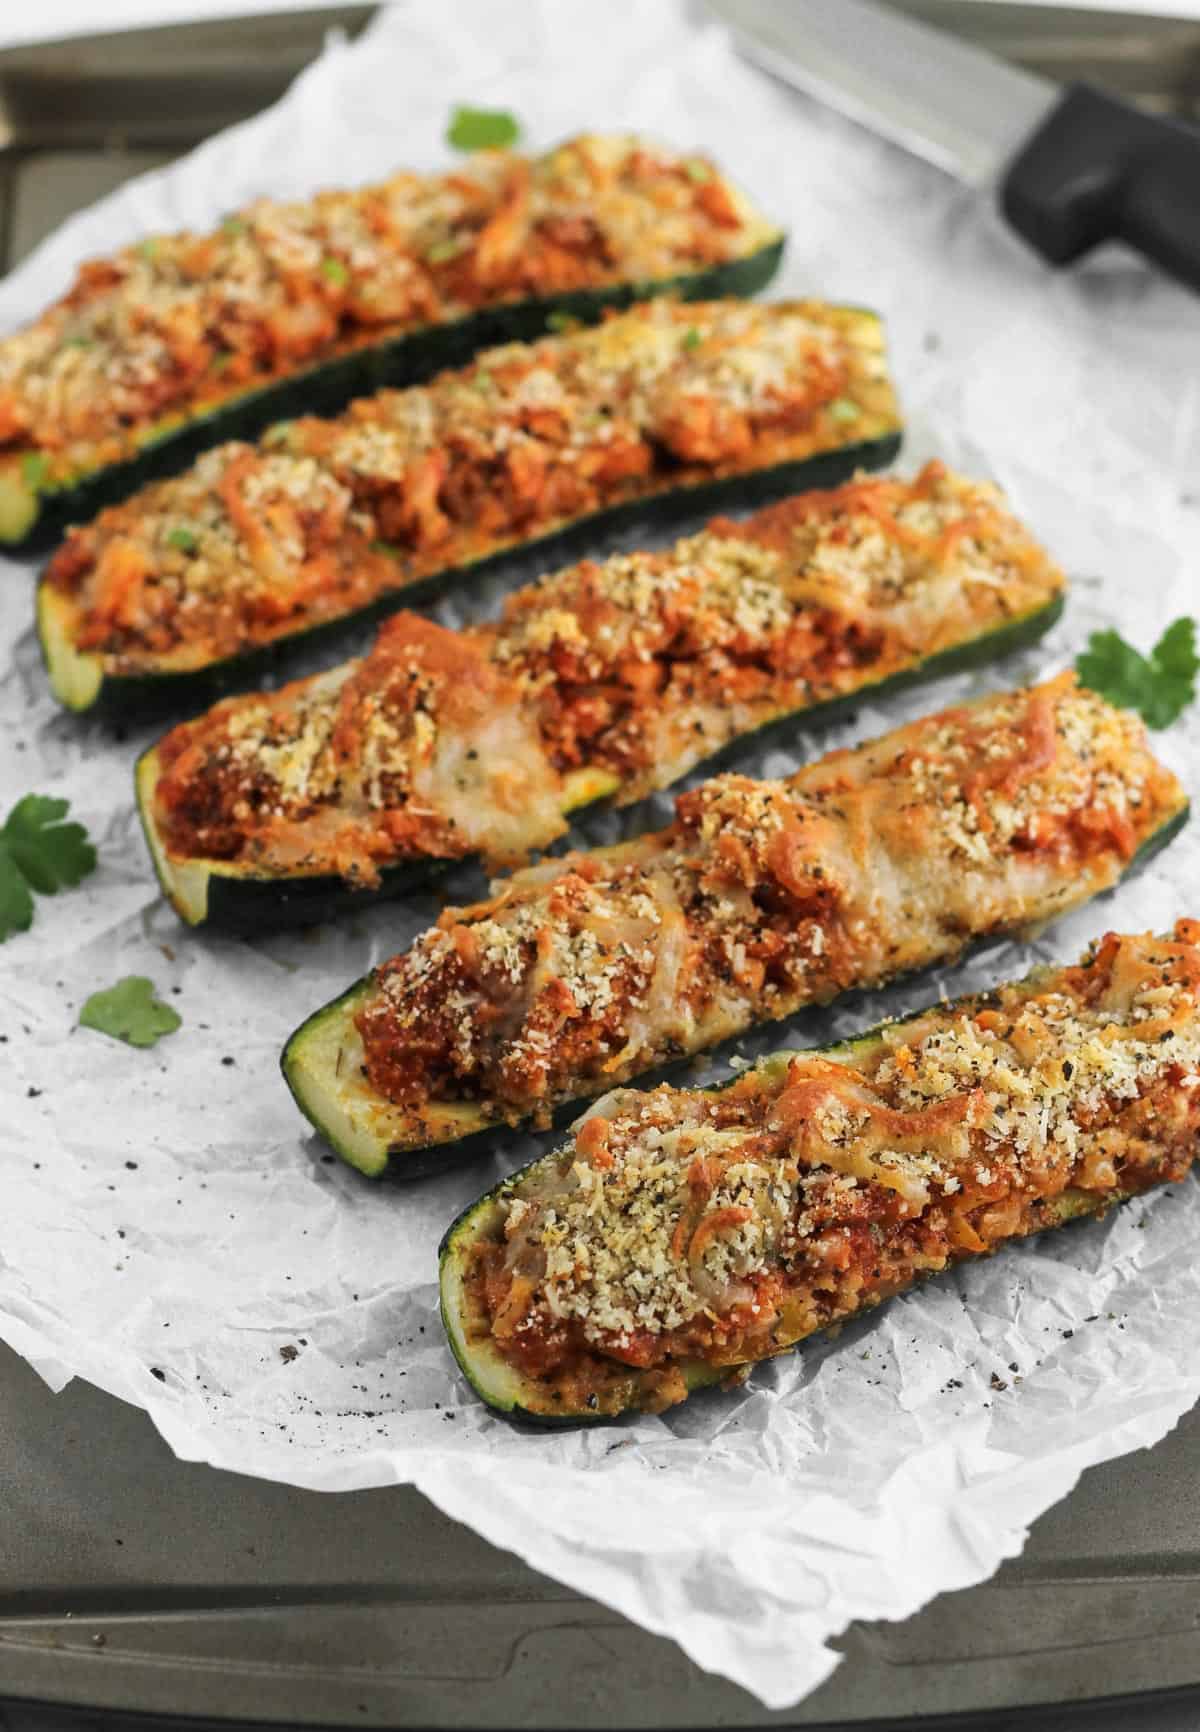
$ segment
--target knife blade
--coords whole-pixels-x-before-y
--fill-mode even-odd
[[[1184,282],[1200,289],[1200,131],[1172,120],[1147,114],[1087,84],[1062,87],[872,0],[708,0],[709,8],[728,26],[745,56],[808,94],[976,187],[994,189],[1006,219],[1049,263],[1066,266],[1106,239],[1122,240]]]

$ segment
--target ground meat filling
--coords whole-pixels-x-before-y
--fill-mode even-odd
[[[391,590],[472,561],[590,513],[673,488],[802,458],[891,433],[898,421],[877,323],[861,314],[815,303],[651,302],[591,329],[486,351],[470,366],[405,391],[384,391],[354,404],[338,419],[282,422],[254,445],[234,441],[207,452],[186,473],[149,486],[70,535],[47,568],[47,584],[73,601],[76,648],[101,655],[110,671],[205,665],[322,620],[343,617]]]
[[[467,1284],[472,1339],[487,1338],[513,1367],[541,1384],[544,1406],[578,1410],[618,1408],[631,1400],[629,1367],[658,1374],[636,1392],[637,1405],[664,1406],[686,1394],[683,1362],[722,1368],[764,1357],[965,1257],[1187,1174],[1200,1146],[1200,922],[1182,920],[1169,937],[1108,935],[1080,964],[891,1025],[857,1046],[762,1064],[714,1095],[673,1089],[611,1096],[583,1122],[565,1151],[531,1168],[502,1193],[493,1228],[470,1251]]]
[[[84,265],[70,291],[31,325],[0,343],[0,449],[26,453],[40,487],[135,453],[143,432],[164,417],[259,387],[328,356],[510,301],[639,280],[659,280],[748,256],[773,238],[769,226],[707,159],[659,150],[629,137],[579,137],[534,160],[487,151],[440,175],[399,174],[384,183],[293,203],[262,200],[227,218],[215,233],[156,236]]]
[[[231,700],[173,730],[160,744],[154,821],[171,856],[236,861],[267,871],[300,857],[332,871],[334,850],[363,884],[380,865],[416,854],[451,858],[468,851],[468,836],[435,787],[413,784],[438,739],[458,738],[466,764],[481,749],[463,715],[462,688],[486,689],[493,714],[508,704],[526,720],[532,750],[558,787],[556,813],[541,830],[525,798],[519,849],[503,805],[489,830],[485,809],[507,790],[475,777],[484,858],[526,854],[555,836],[573,772],[603,772],[626,802],[677,780],[705,756],[775,716],[836,698],[1046,607],[1061,592],[1062,576],[990,487],[953,475],[933,462],[912,480],[870,477],[771,506],[743,523],[720,520],[662,552],[625,554],[572,566],[514,594],[496,623],[451,634],[402,614],[383,628],[371,652],[346,674],[299,680],[281,691]]]
[[[750,1025],[954,956],[969,938],[1046,918],[1116,880],[1138,847],[1183,807],[1180,785],[1149,755],[1141,722],[1082,689],[1067,677],[930,717],[853,750],[835,753],[779,783],[722,775],[679,797],[672,827],[616,849],[569,855],[511,878],[492,901],[448,912],[411,950],[380,966],[357,1015],[368,1084],[383,1097],[410,1109],[438,1100],[474,1100],[486,1116],[545,1119],[558,1102],[600,1092],[664,1060],[699,1050]]]

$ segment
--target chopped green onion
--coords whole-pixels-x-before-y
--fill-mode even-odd
[[[712,169],[701,159],[693,158],[686,161],[685,166],[685,171],[690,179],[697,184],[702,184],[712,179]]]
[[[331,256],[327,256],[321,260],[320,269],[323,277],[332,284],[340,287],[345,285],[349,279],[349,273],[345,264],[338,258]]]
[[[550,330],[557,333],[565,333],[579,328],[580,321],[564,310],[556,309],[548,314],[545,321],[546,327]]]
[[[848,398],[840,397],[831,401],[828,407],[831,418],[842,423],[849,423],[859,419],[861,411],[858,405]]]
[[[195,554],[198,548],[198,538],[192,530],[183,525],[177,525],[170,529],[165,538],[168,546],[189,555]]]
[[[226,370],[234,358],[234,350],[221,350],[215,354],[210,364],[210,371],[220,374]]]
[[[282,421],[271,426],[261,435],[261,442],[268,447],[287,447],[291,441],[294,424],[290,421]]]
[[[688,327],[683,339],[683,346],[685,350],[692,350],[699,346],[702,341],[702,335],[697,327]]]
[[[400,551],[397,545],[381,539],[375,539],[370,544],[370,551],[395,557]]]
[[[474,377],[474,382],[481,389],[487,391],[492,389],[494,382],[492,374],[484,368],[477,368]]]
[[[435,243],[428,249],[425,256],[428,263],[435,264],[446,262],[458,256],[463,249],[463,245],[461,241],[454,239],[447,239]]]
[[[21,465],[22,480],[31,491],[38,491],[49,477],[49,460],[46,453],[32,451],[22,454]]]
[[[157,238],[149,237],[139,243],[136,250],[144,260],[152,261],[157,257],[158,245]]]
[[[235,238],[246,232],[247,225],[244,220],[236,216],[230,216],[221,223],[221,232],[230,238]]]
[[[467,152],[486,149],[503,149],[513,145],[520,139],[521,129],[515,117],[507,111],[478,109],[467,106],[458,106],[452,112],[446,136],[447,141],[453,148]]]

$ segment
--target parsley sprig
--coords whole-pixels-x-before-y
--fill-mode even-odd
[[[1200,661],[1196,644],[1196,620],[1184,615],[1168,626],[1147,657],[1127,642],[1117,631],[1110,629],[1091,633],[1086,650],[1077,658],[1075,668],[1081,683],[1118,706],[1137,710],[1150,727],[1160,729],[1170,725],[1194,699]]]
[[[27,793],[11,810],[0,833],[0,942],[32,925],[35,910],[34,893],[49,895],[79,883],[95,869],[97,856],[84,827],[76,822],[63,822],[70,807],[67,800]]]

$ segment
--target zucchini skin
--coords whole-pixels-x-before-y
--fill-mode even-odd
[[[886,468],[901,450],[902,430],[893,433],[773,467],[673,489],[598,511],[539,537],[526,540],[467,565],[448,568],[388,592],[356,612],[290,633],[258,649],[189,671],[120,676],[104,674],[90,703],[76,710],[114,723],[158,718],[201,707],[219,697],[251,687],[300,646],[344,647],[367,626],[402,608],[427,605],[466,579],[473,581],[497,574],[517,578],[535,556],[541,569],[614,549],[621,536],[636,526],[673,533],[723,510],[744,510],[796,492],[830,488],[850,479],[857,470]],[[39,611],[39,637],[44,661],[53,681],[53,652]]]
[[[502,1119],[489,1119],[459,1138],[394,1152],[382,1142],[373,1152],[369,1167],[355,1158],[305,1097],[302,1080],[306,1049],[313,1033],[331,1015],[365,992],[371,978],[367,975],[310,1016],[288,1039],[281,1060],[284,1077],[301,1112],[343,1160],[367,1177],[404,1183],[437,1174],[451,1164],[459,1164],[492,1151],[496,1137],[506,1130]],[[1192,809],[1186,803],[1147,838],[1129,863],[1119,883],[1141,871],[1186,826]],[[557,1130],[572,1121],[587,1102],[582,1099],[563,1103],[552,1115],[552,1127]],[[959,951],[956,960],[962,961],[993,940],[997,934],[981,933]],[[873,1037],[873,1031],[838,1044],[839,1049]],[[639,1081],[655,1080],[660,1073],[657,1069]],[[694,1054],[678,1060],[679,1067],[692,1062]],[[669,1076],[678,1066],[661,1067]],[[894,976],[891,984],[909,976]],[[728,1086],[733,1077],[715,1087]]]
[[[238,936],[303,927],[424,888],[460,861],[412,860],[382,869],[380,885],[370,890],[352,887],[337,875],[270,877],[247,874],[212,875],[208,882],[207,912],[201,923],[181,908],[161,867],[152,838],[153,820],[149,804],[157,776],[142,774],[151,752],[140,760],[135,776],[139,814],[163,892],[190,925],[202,924]],[[976,668],[1034,643],[1058,622],[1066,602],[1061,593],[1042,608],[1012,620],[1001,627],[944,650],[910,668],[821,703],[774,718],[759,729],[728,742],[703,763],[706,773],[713,773],[747,751],[802,728],[805,732],[825,728],[852,712],[862,702],[889,696],[934,678]]]
[[[593,324],[609,309],[623,309],[651,296],[672,293],[685,300],[752,296],[772,279],[782,259],[786,237],[782,234],[752,254],[705,270],[674,277],[569,292],[483,309],[453,323],[427,326],[377,344],[364,345],[197,413],[152,440],[135,456],[82,476],[75,485],[35,495],[36,514],[23,536],[0,536],[0,545],[32,554],[49,550],[70,523],[88,519],[153,480],[177,472],[214,443],[257,435],[273,422],[298,415],[335,413],[356,397],[385,388],[416,384],[445,368],[465,364],[481,347],[540,336],[558,314]]]

